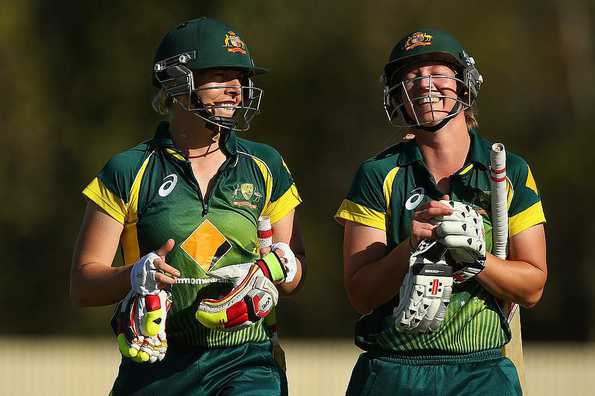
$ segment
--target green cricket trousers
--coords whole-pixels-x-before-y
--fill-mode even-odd
[[[516,369],[510,360],[502,356],[500,350],[489,350],[475,353],[456,355],[431,355],[425,356],[367,352],[360,355],[352,374],[346,396],[390,395],[411,396],[513,396],[522,395],[520,384]]]
[[[287,382],[285,374],[273,359],[271,342],[249,343],[234,347],[205,349],[205,348],[171,345],[163,361],[152,364],[134,362],[129,359],[123,358],[119,368],[119,372],[112,389],[112,396],[130,395],[181,396],[233,396],[237,395],[248,396],[287,396]]]

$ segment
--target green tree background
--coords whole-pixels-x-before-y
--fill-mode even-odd
[[[151,136],[160,117],[151,110],[151,64],[154,51],[163,34],[183,20],[205,15],[225,21],[241,32],[258,64],[272,71],[256,82],[265,90],[262,114],[257,117],[247,137],[277,146],[291,169],[305,201],[299,212],[303,225],[310,266],[307,282],[297,297],[281,302],[281,327],[284,335],[313,337],[351,336],[356,315],[347,302],[342,283],[341,245],[342,230],[331,218],[348,189],[359,162],[400,139],[403,132],[388,125],[382,106],[382,87],[378,79],[391,48],[403,34],[418,27],[438,27],[454,33],[476,59],[485,81],[480,97],[481,133],[489,139],[504,142],[509,149],[528,159],[541,191],[547,218],[549,279],[542,302],[534,309],[522,313],[526,340],[595,340],[592,243],[595,227],[589,216],[594,189],[591,171],[595,166],[592,153],[595,55],[595,6],[590,0],[543,1],[537,4],[507,0],[497,2],[315,1],[168,2],[149,0],[142,2],[6,1],[0,14],[0,82],[4,93],[0,98],[0,144],[5,157],[0,163],[1,190],[0,225],[3,267],[0,305],[7,315],[0,332],[7,334],[108,334],[111,308],[77,309],[68,300],[68,282],[71,254],[85,204],[80,192],[111,156]]]

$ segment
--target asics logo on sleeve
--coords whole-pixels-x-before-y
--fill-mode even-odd
[[[173,190],[175,187],[177,183],[178,178],[176,174],[170,174],[164,178],[164,182],[160,187],[158,192],[161,197],[165,197],[169,195]]]
[[[421,187],[420,187],[411,191],[410,195],[405,204],[406,209],[408,210],[412,210],[416,209],[423,200],[425,196],[425,190]]]

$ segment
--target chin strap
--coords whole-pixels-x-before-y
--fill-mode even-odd
[[[217,116],[207,110],[199,99],[197,94],[194,92],[192,96],[192,100],[195,101],[198,109],[196,112],[205,122],[205,126],[209,129],[216,133],[223,132],[223,130],[232,130],[237,126],[237,122],[234,118]]]
[[[414,129],[419,129],[430,132],[435,132],[439,130],[445,126],[450,120],[454,118],[453,116],[460,111],[461,104],[457,101],[451,110],[437,125],[431,126],[427,126],[419,125],[414,127]],[[402,115],[407,122],[414,124],[415,120],[411,119],[406,113],[404,106],[401,110]]]

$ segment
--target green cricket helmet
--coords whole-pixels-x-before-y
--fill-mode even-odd
[[[221,22],[205,17],[181,23],[167,34],[162,40],[155,54],[153,65],[153,84],[158,88],[162,88],[174,101],[181,96],[187,96],[187,105],[180,101],[178,103],[204,120],[209,127],[218,129],[222,128],[240,131],[248,130],[252,119],[259,111],[263,90],[254,86],[253,77],[257,74],[265,73],[266,69],[256,67],[246,45],[236,30]],[[211,105],[207,107],[201,103],[197,92],[201,90],[195,83],[192,71],[208,70],[209,69],[227,69],[243,71],[241,86],[241,103],[236,106],[233,117],[215,116],[215,108],[224,106]],[[227,87],[218,86],[204,89],[219,89]]]
[[[474,60],[454,37],[443,31],[428,28],[415,30],[399,41],[393,49],[385,66],[382,78],[384,85],[384,107],[389,120],[394,125],[404,127],[418,127],[430,131],[436,131],[446,124],[453,117],[471,107],[477,99],[483,79],[476,66]],[[430,121],[425,122],[421,120],[415,110],[414,102],[429,99],[431,105],[432,100],[443,99],[454,100],[455,104],[450,112],[443,117],[434,118]],[[408,81],[404,80],[404,73],[412,67],[423,62],[434,62],[448,65],[455,73],[455,77],[434,75],[421,76]],[[443,95],[431,86],[439,79],[448,79],[455,80],[457,84],[457,92],[456,96]],[[405,83],[413,83],[428,79],[428,91],[416,97],[410,97],[405,87]],[[406,110],[406,106],[412,109],[413,116],[409,115]],[[428,126],[438,121],[436,125]]]

